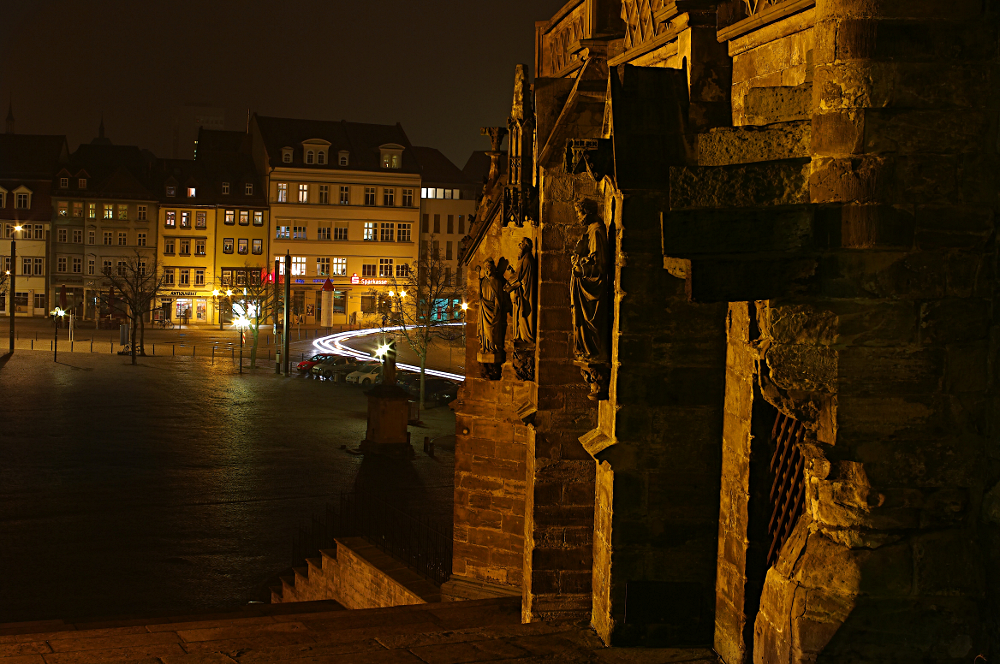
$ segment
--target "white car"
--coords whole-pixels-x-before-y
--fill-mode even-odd
[[[369,387],[382,377],[382,365],[378,362],[372,362],[361,366],[355,371],[347,375],[345,379],[347,383],[359,385],[363,387]]]

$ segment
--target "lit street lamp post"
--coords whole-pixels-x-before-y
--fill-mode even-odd
[[[245,314],[240,314],[233,322],[234,327],[239,330],[240,338],[239,369],[239,373],[243,374],[243,350],[245,330],[250,326],[250,321]]]
[[[10,277],[9,290],[10,294],[9,301],[10,330],[9,351],[10,355],[14,354],[15,336],[15,309],[16,287],[16,245],[15,234],[21,232],[23,227],[20,224],[13,227],[14,233],[11,237],[11,251],[9,277]]]
[[[57,306],[50,314],[52,315],[54,324],[54,362],[57,362],[58,340],[58,333],[60,321],[67,314],[64,310]]]

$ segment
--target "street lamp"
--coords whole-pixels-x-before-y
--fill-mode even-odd
[[[243,374],[243,347],[245,330],[251,325],[251,320],[241,313],[233,322],[233,327],[240,331],[240,364],[239,373]]]
[[[12,233],[11,240],[11,251],[9,277],[10,275],[10,282],[9,286],[10,296],[9,300],[10,304],[10,329],[9,352],[12,355],[14,351],[15,339],[15,310],[16,288],[16,236]],[[20,224],[13,227],[14,233],[20,233],[23,228]]]
[[[54,362],[57,362],[58,336],[59,322],[66,314],[66,311],[59,307],[57,307],[49,313],[52,315],[54,324]]]

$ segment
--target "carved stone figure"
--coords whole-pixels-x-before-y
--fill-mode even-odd
[[[537,303],[537,272],[536,261],[532,251],[532,241],[528,238],[523,238],[519,244],[519,253],[516,271],[512,266],[507,268],[508,272],[514,276],[506,283],[505,290],[511,294],[513,308],[514,330],[514,341],[526,344],[534,344],[536,331]]]
[[[608,349],[607,336],[609,305],[609,270],[607,232],[604,223],[597,213],[597,204],[592,200],[584,199],[576,202],[576,210],[579,220],[586,225],[586,231],[578,242],[572,256],[571,299],[576,360],[594,363],[608,363]]]
[[[506,321],[507,313],[505,305],[506,294],[501,285],[501,275],[493,259],[489,258],[486,262],[484,271],[479,281],[479,315],[477,331],[480,347],[477,359],[481,365],[484,377],[495,380],[500,378],[500,368],[505,359],[504,342],[506,330]]]

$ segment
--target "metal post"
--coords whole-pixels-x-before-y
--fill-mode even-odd
[[[16,287],[16,242],[12,233],[11,240],[10,286],[9,289],[10,295],[9,300],[10,332],[9,353],[13,355],[15,344],[15,309]]]
[[[287,378],[289,374],[289,367],[290,363],[289,352],[290,335],[288,334],[290,322],[290,293],[291,259],[290,252],[286,250],[286,255],[284,259],[285,282],[284,297],[283,338],[282,360],[284,365],[284,372]]]
[[[239,362],[240,360],[239,373],[242,374],[243,372],[243,331],[241,328],[239,332],[240,336],[240,355]]]
[[[58,324],[59,318],[53,315],[54,329],[54,342],[53,346],[54,354],[54,362],[57,362],[58,342],[58,332],[59,326]]]
[[[279,259],[275,257],[273,274],[274,290],[272,312],[273,321],[275,330],[277,329],[278,315],[277,310],[277,306],[279,291]],[[281,371],[280,362],[275,361],[275,373],[280,375]]]

